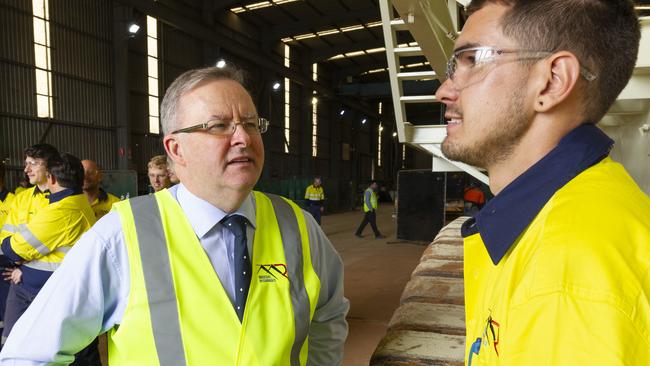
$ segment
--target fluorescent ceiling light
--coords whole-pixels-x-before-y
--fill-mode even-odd
[[[276,5],[282,5],[288,3],[294,2],[299,0],[272,0],[268,1],[264,1],[247,5],[240,7],[231,8],[230,11],[237,14],[260,9],[270,7]]]
[[[309,33],[283,38],[282,42],[286,43],[288,42],[306,39],[311,38],[318,36],[325,36],[335,34],[348,32],[353,31],[381,26],[381,20],[376,22],[361,24],[353,25],[344,27],[331,29],[315,32]]]

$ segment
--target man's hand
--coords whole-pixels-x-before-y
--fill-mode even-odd
[[[14,284],[18,284],[21,282],[22,276],[22,271],[18,268],[14,267],[16,268],[6,268],[4,272],[2,274],[5,281],[11,282]]]
[[[320,208],[320,212],[323,213],[324,212],[324,208],[322,205]]]

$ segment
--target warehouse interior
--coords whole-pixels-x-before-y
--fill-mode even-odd
[[[441,104],[431,98],[440,84],[451,38],[429,48],[422,43],[441,32],[415,21],[391,25],[392,20],[409,18],[416,4],[439,15],[440,21],[459,31],[465,19],[462,8],[470,1],[440,0],[63,0],[0,0],[0,130],[0,158],[7,168],[6,186],[13,191],[23,177],[24,148],[42,141],[81,158],[95,160],[105,173],[104,188],[120,197],[148,194],[147,161],[163,153],[159,104],[168,86],[187,69],[208,66],[234,66],[245,71],[246,84],[260,115],[271,122],[263,138],[266,161],[256,190],[279,194],[302,204],[305,190],[315,176],[321,177],[327,201],[322,227],[343,259],[346,273],[346,295],[351,299],[350,330],[344,366],[367,365],[400,301],[400,295],[426,247],[442,227],[460,215],[458,206],[465,185],[473,179],[488,184],[486,175],[475,168],[447,161],[439,150],[445,123]],[[642,49],[634,80],[599,126],[618,143],[612,156],[625,165],[642,189],[650,195],[650,142],[650,0],[636,0],[636,10],[643,23]],[[426,232],[400,235],[398,201],[400,173],[405,180],[412,174],[424,180],[404,187],[436,186],[433,212],[408,214],[408,207],[403,208],[403,224],[428,223]],[[380,216],[377,220],[387,239],[354,238],[353,231],[363,215],[363,192],[371,180],[379,181]],[[405,205],[425,202],[422,197],[405,194]],[[397,75],[401,72],[413,73],[403,80]],[[395,49],[402,49],[403,54],[395,58]],[[412,230],[405,225],[401,232]]]

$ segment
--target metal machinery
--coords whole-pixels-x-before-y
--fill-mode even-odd
[[[391,89],[399,141],[413,147],[431,153],[433,161],[433,171],[444,172],[465,171],[484,183],[488,184],[488,177],[479,169],[460,162],[450,161],[441,153],[440,146],[446,135],[446,125],[415,125],[410,123],[406,111],[409,103],[437,103],[434,95],[404,95],[402,84],[403,80],[424,80],[439,79],[444,82],[446,62],[452,53],[454,42],[458,34],[458,7],[466,6],[470,0],[379,0],[387,57]],[[613,158],[623,164],[646,193],[650,194],[650,17],[641,18],[642,36],[638,60],[632,78],[608,113],[597,125],[617,142],[612,153]],[[401,61],[407,56],[425,56],[431,70],[410,72]],[[410,32],[417,44],[398,44],[397,40],[399,32]]]

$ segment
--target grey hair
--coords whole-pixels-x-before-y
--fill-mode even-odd
[[[208,67],[190,70],[185,72],[175,79],[166,92],[161,104],[161,121],[163,134],[168,134],[175,130],[179,101],[182,96],[193,89],[200,83],[207,80],[232,80],[244,86],[244,75],[242,70],[232,67],[227,66],[223,68]]]

